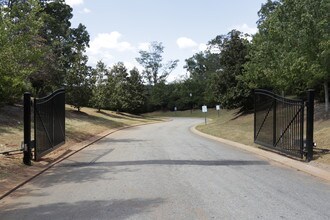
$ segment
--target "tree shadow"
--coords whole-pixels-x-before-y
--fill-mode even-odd
[[[81,166],[82,162],[73,162],[67,161],[69,162],[56,166],[55,169],[51,169],[47,171],[43,174],[41,178],[36,179],[33,183],[35,186],[44,188],[62,184],[67,183],[75,183],[79,184],[87,182],[95,181],[100,180],[105,180],[109,181],[114,179],[108,175],[110,174],[116,174],[124,172],[135,172],[140,169],[118,168],[114,167],[110,167],[105,164],[102,166],[100,165],[96,166],[90,165],[94,162],[86,162],[82,163],[87,165],[85,166]]]
[[[122,112],[117,113],[125,117],[133,118],[140,119],[145,119],[140,115],[136,115],[128,113]]]
[[[98,162],[94,163],[84,162],[80,162],[69,164],[62,164],[59,166],[64,167],[90,167],[88,166],[97,167],[107,167],[128,166],[152,165],[172,165],[176,166],[180,165],[197,166],[237,166],[260,165],[269,165],[269,163],[265,161],[245,160],[212,160],[208,161],[200,160],[141,160],[137,161],[129,161],[107,162]]]
[[[134,215],[151,212],[155,208],[161,205],[165,200],[161,198],[146,199],[138,198],[131,199],[118,199],[82,201],[72,203],[64,202],[34,206],[31,204],[22,203],[10,205],[2,208],[0,212],[2,220],[11,219],[59,219],[63,220],[70,219],[82,219],[80,220],[89,219],[126,219]]]
[[[77,113],[79,114],[73,113],[75,114],[70,114],[70,119],[72,119],[74,120],[88,122],[94,125],[102,125],[111,128],[120,127],[126,125],[125,123],[116,121],[106,118],[102,118],[92,115],[90,115],[86,113]],[[72,111],[71,109],[70,111]]]
[[[74,116],[72,117],[77,116],[75,117],[79,116],[83,116],[88,117],[90,116],[88,113],[81,111],[70,109],[66,109],[66,116],[68,113],[71,117]]]
[[[140,121],[144,119],[147,119],[141,116],[135,115],[134,115],[127,113],[120,112],[111,114],[112,113],[103,112],[105,111],[99,111],[101,112],[96,112],[98,113],[108,117],[122,119],[126,119],[126,120],[128,119],[132,121]]]
[[[106,180],[111,180],[108,173],[115,174],[126,172],[136,172],[141,169],[135,166],[155,165],[164,166],[239,166],[262,165],[269,165],[269,163],[265,161],[253,160],[212,160],[208,161],[202,160],[150,160],[128,161],[99,162],[96,162],[104,156],[112,152],[110,151],[101,153],[94,152],[89,152],[84,155],[84,162],[76,161],[73,159],[67,159],[54,167],[43,174],[43,178],[38,179],[32,184],[42,187],[47,187],[63,183],[80,183],[103,179]],[[135,169],[127,168],[134,165]]]
[[[231,119],[230,120],[232,121],[237,119],[242,116],[248,115],[254,113],[254,112],[253,108],[252,110],[248,110],[243,107],[239,108],[234,114],[234,117]]]
[[[118,114],[116,113],[113,114],[105,112],[101,110],[102,111],[96,112],[98,113],[106,116],[109,117],[122,119],[125,118],[124,116],[119,113]]]

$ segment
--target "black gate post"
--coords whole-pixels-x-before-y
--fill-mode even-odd
[[[256,106],[256,92],[253,88],[254,100],[254,143],[256,140],[256,115],[257,111]]]
[[[307,158],[306,156],[307,161],[311,161],[313,158],[313,150],[314,142],[313,138],[314,122],[314,90],[311,89],[307,91],[307,116],[306,135],[306,142],[307,154]]]
[[[24,150],[23,163],[26,165],[31,165],[31,94],[26,92],[25,94],[24,92]]]

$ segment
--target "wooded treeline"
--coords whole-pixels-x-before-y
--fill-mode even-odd
[[[84,106],[91,106],[99,109],[108,109],[138,113],[157,110],[173,110],[175,106],[180,110],[198,108],[203,105],[213,106],[220,103],[223,108],[235,108],[252,109],[252,92],[254,88],[264,88],[282,94],[303,98],[308,88],[315,88],[318,100],[325,101],[328,110],[329,91],[328,86],[330,79],[329,67],[330,63],[329,13],[330,5],[329,0],[292,0],[268,1],[259,9],[258,31],[255,35],[250,36],[235,30],[216,36],[208,42],[206,50],[195,54],[185,60],[186,77],[168,84],[165,79],[177,65],[178,60],[163,62],[162,55],[164,48],[161,42],[152,42],[148,51],[141,51],[136,59],[144,70],[140,72],[136,67],[129,71],[121,61],[109,68],[100,60],[94,68],[87,65],[88,57],[84,54],[89,44],[89,35],[84,24],[79,24],[77,28],[71,27],[72,9],[62,0],[0,0],[1,9],[0,28],[0,103],[13,103],[20,99],[25,91],[32,91],[35,96],[42,96],[62,86],[67,90],[67,102],[79,109]]]

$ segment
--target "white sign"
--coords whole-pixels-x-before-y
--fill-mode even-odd
[[[208,106],[204,105],[202,107],[202,112],[205,113],[207,112],[207,107]]]
[[[216,105],[216,110],[220,111],[218,110],[220,110],[220,105]]]
[[[177,111],[177,107],[174,107],[174,111]]]

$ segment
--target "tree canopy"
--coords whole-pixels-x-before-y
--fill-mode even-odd
[[[252,100],[251,91],[256,88],[263,88],[290,96],[303,97],[307,89],[315,88],[318,101],[325,101],[328,110],[330,73],[329,2],[322,0],[268,0],[259,10],[258,30],[256,34],[249,36],[237,30],[232,30],[225,34],[221,33],[208,41],[206,50],[197,52],[185,60],[187,75],[174,82],[166,82],[167,77],[177,67],[178,59],[163,62],[164,45],[160,42],[154,41],[147,50],[141,50],[136,60],[142,67],[141,71],[136,68],[128,69],[121,61],[108,68],[100,59],[95,67],[89,66],[86,50],[89,45],[90,37],[86,27],[82,23],[75,27],[71,27],[72,8],[62,0],[0,0],[0,104],[14,103],[21,99],[23,92],[30,90],[36,97],[44,95],[60,87],[65,87],[67,92],[67,102],[79,110],[85,106],[95,107],[99,110],[108,109],[138,113],[148,111],[172,109],[176,107],[180,110],[200,107],[205,104],[209,106],[220,104],[225,108],[239,108],[248,109],[252,108]]]

